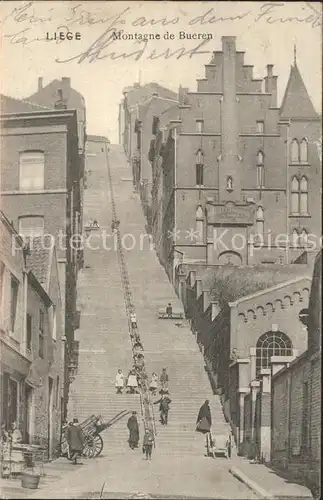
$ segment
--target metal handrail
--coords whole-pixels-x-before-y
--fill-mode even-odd
[[[124,291],[124,297],[125,307],[128,319],[128,325],[131,341],[133,357],[135,361],[134,343],[134,339],[132,335],[132,329],[129,316],[130,308],[133,304],[129,278],[122,248],[122,245],[119,227],[116,227],[117,243],[117,251],[123,289]],[[144,426],[152,431],[154,439],[154,446],[155,444],[156,426],[154,413],[150,399],[149,388],[146,380],[148,380],[144,362],[143,360],[142,378],[139,392],[140,396],[140,400],[141,410],[144,422]],[[107,154],[108,171],[108,175],[110,187],[113,221],[117,221],[115,202],[113,192],[112,180],[108,157]],[[137,335],[140,340],[138,325],[137,327]]]

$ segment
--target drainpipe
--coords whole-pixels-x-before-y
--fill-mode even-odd
[[[28,274],[25,270],[23,273],[23,353],[26,357],[27,351],[27,318],[28,296]]]
[[[175,244],[176,246],[176,240],[177,220],[177,206],[176,202],[177,190],[177,130],[175,126],[174,131],[174,226]],[[172,281],[174,285],[175,272],[174,265],[174,246],[173,249],[173,255],[172,276]]]
[[[286,250],[285,248],[286,256],[286,264],[290,263],[289,262],[289,240],[288,242],[289,236],[289,205],[290,201],[289,196],[289,162],[290,140],[290,120],[287,127],[286,148],[287,148],[286,155],[286,234]]]

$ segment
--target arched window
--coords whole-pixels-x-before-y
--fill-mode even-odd
[[[196,213],[196,231],[197,237],[196,242],[199,243],[203,242],[204,240],[204,214],[202,206],[199,205],[197,208]]]
[[[20,153],[19,158],[19,190],[39,190],[44,189],[44,173],[45,157],[44,152],[40,151],[25,151]]]
[[[257,155],[257,164],[260,165],[264,164],[264,155],[262,151],[259,151]]]
[[[264,155],[262,151],[259,151],[257,155],[257,186],[259,187],[263,187],[264,185]]]
[[[300,151],[299,144],[297,140],[298,139],[293,139],[292,143],[291,144],[291,163],[299,163],[300,159]]]
[[[258,207],[256,214],[256,225],[257,237],[263,239],[264,233],[264,212],[262,207]]]
[[[300,187],[298,179],[294,176],[292,179],[291,186],[291,213],[296,214],[298,214],[300,210],[299,203],[299,191]]]
[[[300,184],[300,213],[303,214],[307,214],[308,212],[308,183],[307,179],[304,175],[301,179]]]
[[[228,176],[227,179],[226,183],[226,187],[227,191],[232,191],[233,189],[233,180],[232,176]]]
[[[203,184],[203,180],[204,160],[204,155],[201,149],[199,149],[196,154],[196,185],[198,186],[202,186]]]
[[[291,356],[293,352],[293,348],[292,343],[290,339],[287,335],[282,332],[278,331],[270,331],[260,336],[257,342],[256,349],[256,377],[258,378],[262,369],[266,368],[270,368],[270,358],[273,356]]]
[[[301,163],[307,163],[308,161],[308,142],[306,138],[303,138],[300,145],[300,159]]]

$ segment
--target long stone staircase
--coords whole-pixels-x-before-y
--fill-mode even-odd
[[[157,310],[171,301],[174,308],[183,308],[145,233],[145,221],[138,196],[132,192],[131,169],[119,147],[113,147],[109,159],[117,214],[120,221],[120,229],[137,316],[139,331],[144,347],[146,368],[150,377],[153,370],[159,374],[166,366],[170,379],[169,387],[172,400],[168,426],[162,426],[159,422],[158,406],[154,405],[156,426],[156,449],[160,454],[185,455],[200,455],[204,453],[204,437],[194,431],[198,410],[206,398],[210,400],[213,423],[212,430],[214,434],[229,434],[229,428],[224,418],[218,396],[213,395],[205,369],[203,359],[192,334],[185,321],[159,320]],[[85,267],[80,275],[78,289],[79,307],[81,311],[81,324],[76,336],[80,343],[79,371],[76,380],[72,383],[69,404],[69,417],[77,416],[81,421],[91,414],[101,414],[107,420],[123,409],[136,410],[141,415],[140,399],[138,395],[115,395],[114,380],[117,369],[122,368],[126,376],[132,365],[132,354],[117,257],[112,236],[106,239],[111,250],[103,249],[98,232],[92,243],[93,247],[97,245],[99,249],[85,249]],[[88,188],[85,192],[84,221],[91,217],[99,221],[101,230],[111,234],[111,203],[107,171],[107,157],[100,144],[96,155],[87,159],[87,170],[91,170],[88,181]],[[123,419],[102,434],[106,448],[123,453],[127,445],[126,419]],[[156,402],[159,395],[151,399]]]

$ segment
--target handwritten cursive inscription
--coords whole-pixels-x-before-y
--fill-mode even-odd
[[[136,7],[128,6],[114,14],[88,10],[84,7],[85,3],[79,3],[73,6],[67,4],[67,14],[59,17],[53,6],[47,9],[46,15],[39,15],[37,2],[29,1],[15,7],[2,21],[2,30],[5,40],[13,44],[20,44],[24,46],[34,43],[48,43],[50,38],[55,38],[45,35],[59,30],[54,26],[64,25],[64,30],[74,32],[81,33],[81,27],[93,27],[95,39],[88,48],[69,58],[56,58],[56,62],[63,63],[74,61],[80,64],[86,61],[92,63],[106,58],[115,59],[133,59],[138,60],[144,57],[148,59],[173,58],[179,59],[183,57],[191,58],[197,55],[211,53],[205,48],[209,40],[205,40],[192,49],[188,50],[183,47],[174,47],[175,40],[171,45],[158,52],[148,48],[147,40],[139,40],[135,50],[121,51],[111,37],[115,33],[120,31],[131,32],[131,27],[138,28],[152,27],[157,29],[166,27],[171,28],[181,23],[177,33],[187,33],[186,39],[197,39],[182,27],[184,23],[188,29],[217,25],[225,22],[228,26],[248,20],[249,27],[261,23],[272,25],[284,24],[302,24],[315,28],[322,27],[322,14],[319,6],[309,2],[300,5],[295,16],[286,15],[288,3],[280,2],[268,2],[261,4],[254,3],[252,7],[248,3],[248,9],[243,3],[231,4],[228,16],[220,15],[217,7],[201,9],[201,14],[193,16],[181,7],[176,15],[157,17],[139,16]],[[181,39],[170,33],[169,40]],[[98,26],[102,26],[102,31],[98,37],[97,32]],[[60,37],[56,37],[56,43],[62,43]],[[44,26],[43,32],[39,31]],[[238,5],[240,10],[236,11]]]
[[[99,60],[110,58],[111,60],[126,59],[133,59],[137,61],[144,57],[149,60],[154,60],[163,58],[168,59],[174,58],[179,59],[184,57],[191,58],[196,55],[207,54],[211,53],[213,51],[203,50],[199,50],[203,47],[210,41],[210,39],[206,39],[193,48],[188,50],[186,48],[182,47],[174,49],[167,48],[158,53],[155,49],[151,50],[148,49],[148,40],[145,39],[137,41],[134,45],[139,45],[139,49],[129,52],[118,52],[114,50],[117,42],[116,37],[116,32],[115,28],[108,28],[101,36],[92,43],[88,49],[72,57],[65,59],[55,58],[56,63],[67,63],[75,60],[79,64],[85,61],[92,63]]]

